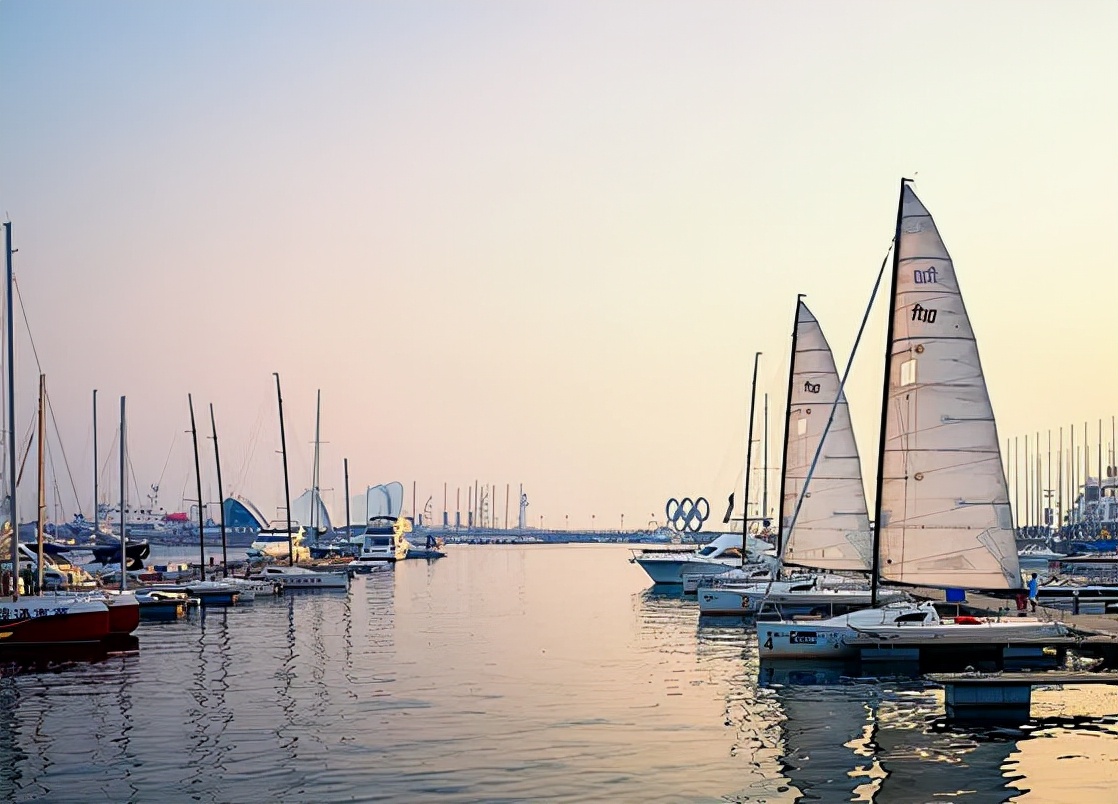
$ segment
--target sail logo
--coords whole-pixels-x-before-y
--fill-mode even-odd
[[[912,306],[912,321],[918,321],[926,323],[935,323],[938,310],[925,308],[918,303]]]
[[[813,383],[810,381],[805,381],[804,386],[804,391],[808,393],[815,394],[819,393],[821,387],[819,383]]]
[[[927,270],[914,269],[913,273],[913,277],[915,284],[938,284],[936,268],[934,266],[926,269]]]

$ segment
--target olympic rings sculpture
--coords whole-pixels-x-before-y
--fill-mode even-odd
[[[700,531],[703,525],[710,515],[710,507],[708,501],[703,497],[699,497],[694,500],[688,497],[678,500],[673,497],[667,501],[665,512],[668,521],[673,529],[679,532],[688,532],[692,533]]]

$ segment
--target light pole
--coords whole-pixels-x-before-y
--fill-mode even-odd
[[[565,530],[569,531],[569,514],[565,514]]]
[[[592,532],[595,528],[595,514],[592,514]]]
[[[624,516],[623,512],[620,516],[620,530],[623,531],[624,529]]]

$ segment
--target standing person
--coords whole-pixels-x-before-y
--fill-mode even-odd
[[[1038,582],[1037,573],[1033,572],[1028,583],[1029,602],[1031,605],[1031,609],[1034,614],[1037,608]]]

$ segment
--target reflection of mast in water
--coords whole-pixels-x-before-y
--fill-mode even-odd
[[[761,686],[770,688],[783,711],[783,753],[780,759],[789,780],[807,799],[824,801],[877,800],[873,795],[882,772],[874,756],[875,692],[863,684],[842,684],[843,668],[839,665],[800,662],[790,663],[765,662],[760,665],[759,677]]]
[[[187,749],[190,769],[198,772],[195,784],[208,788],[204,791],[192,787],[191,792],[195,797],[204,792],[220,798],[220,780],[227,769],[225,761],[235,747],[225,743],[224,736],[235,716],[226,699],[230,688],[231,640],[227,609],[201,607],[201,618],[197,646],[197,662],[190,691],[193,704],[186,715],[192,730]]]

